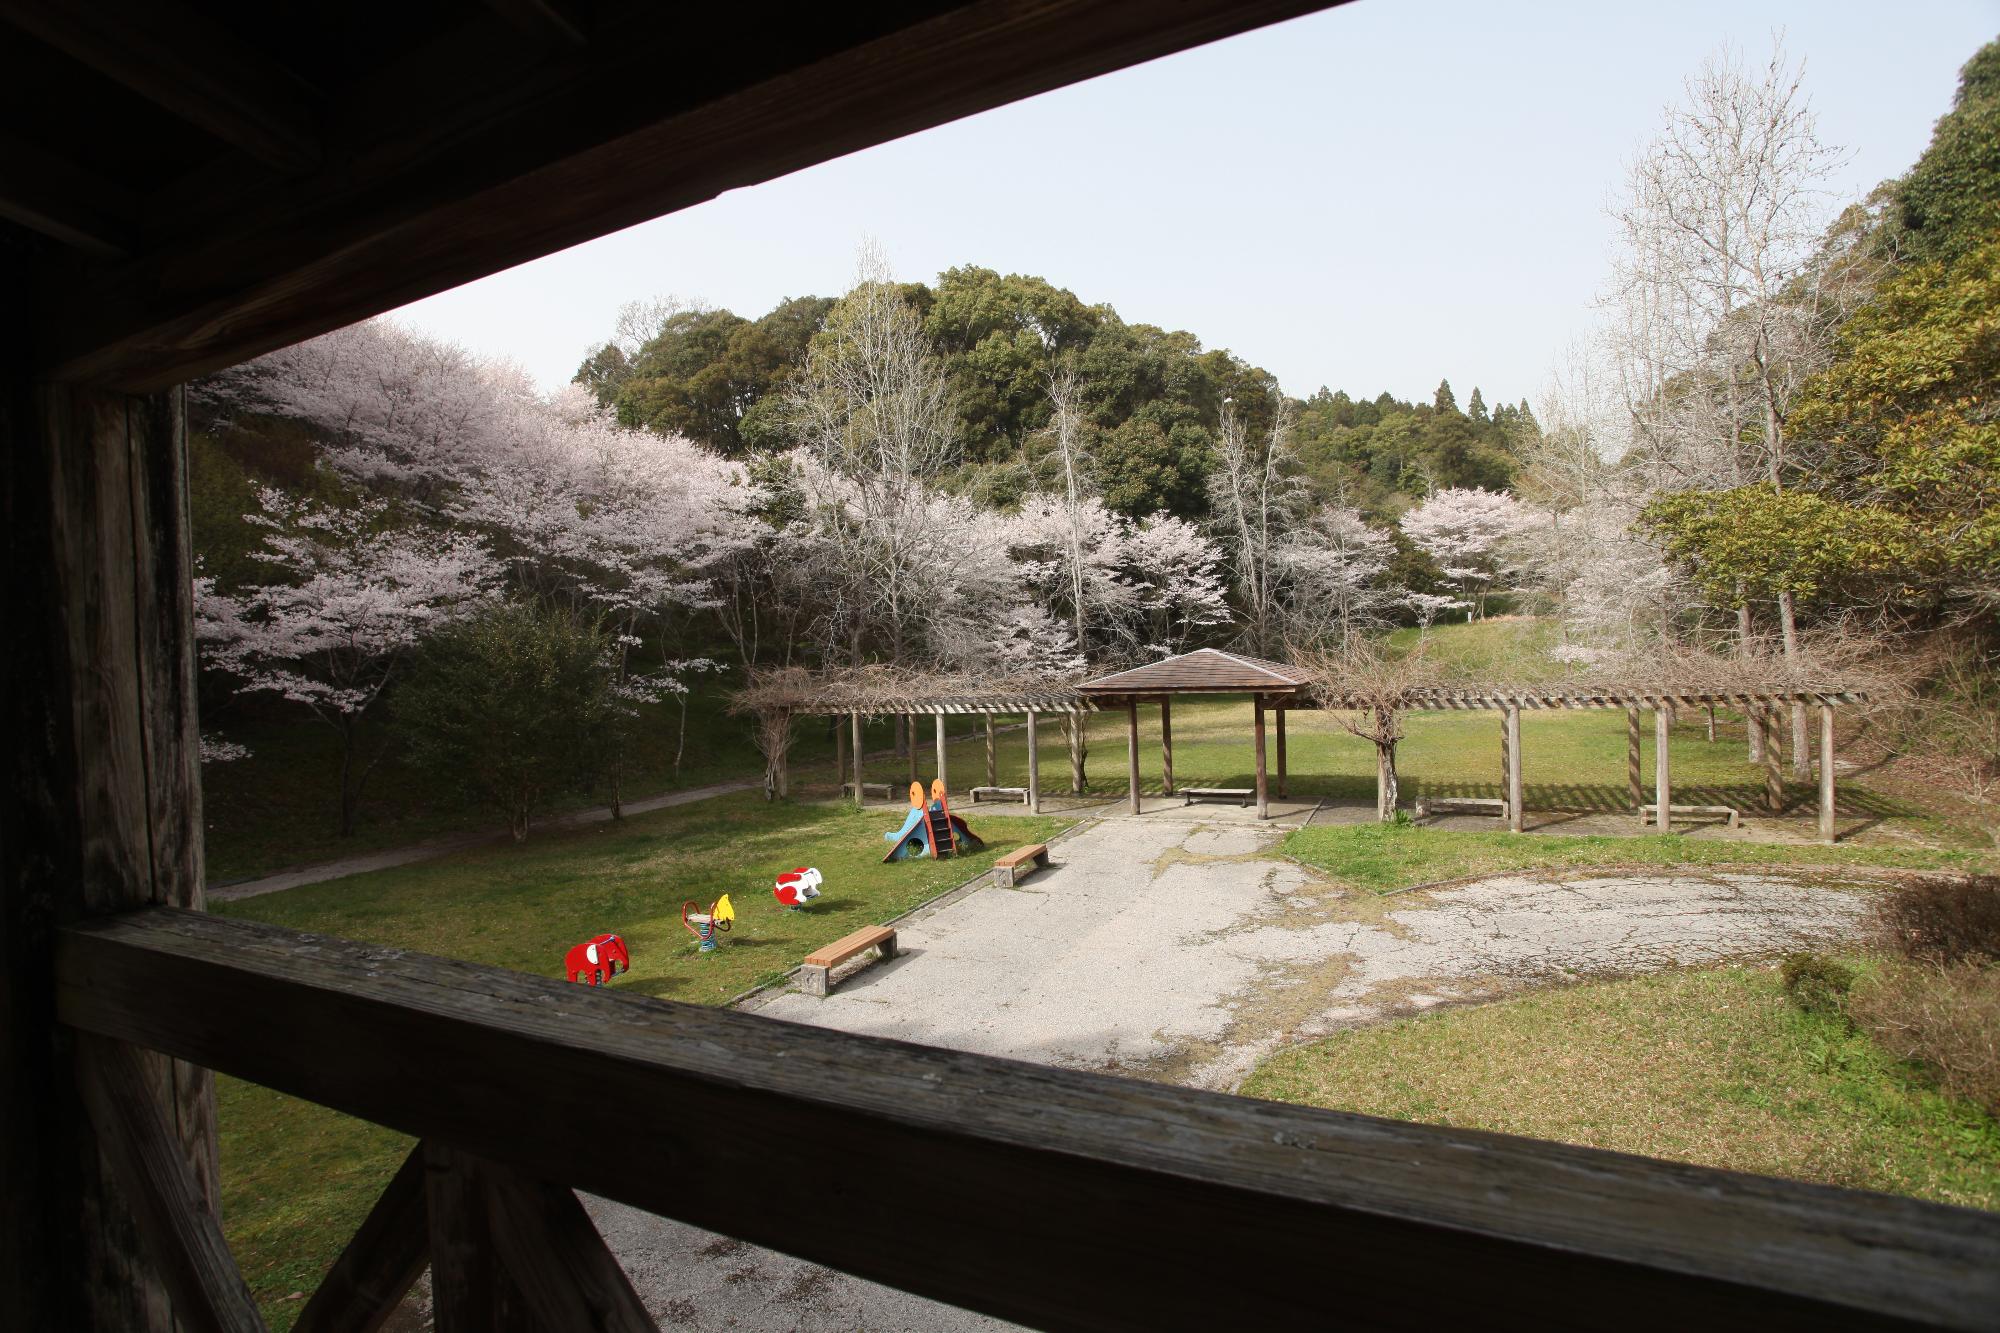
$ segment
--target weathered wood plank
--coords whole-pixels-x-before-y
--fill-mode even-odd
[[[491,1230],[500,1258],[539,1328],[546,1330],[600,1330],[604,1333],[657,1333],[657,1327],[621,1266],[608,1249],[573,1191],[564,1186],[529,1179],[490,1162],[483,1174],[492,1207]]]
[[[396,1309],[429,1262],[425,1150],[420,1143],[411,1150],[337,1260],[310,1297],[293,1327],[293,1333],[375,1333]]]
[[[928,1048],[622,994],[202,915],[158,909],[63,931],[58,954],[61,1016],[72,1025],[147,1044],[414,1134],[436,1134],[525,1171],[966,1307],[1051,1328],[1292,1325],[1325,1317],[1324,1256],[1343,1255],[1342,1313],[1355,1322],[1423,1326],[1466,1321],[1596,1324],[1609,1308],[1629,1327],[1684,1327],[1690,1322],[1987,1327],[2000,1302],[2000,1216],[1498,1136],[1382,1121]],[[839,1226],[807,1225],[768,1204],[832,1155],[897,1161],[903,1184],[889,1193],[858,1177],[826,1201]],[[1216,1282],[1228,1271],[1259,1272],[1259,1282]],[[560,1134],[522,1134],[522,1124],[562,1125]]]
[[[266,1327],[230,1251],[204,1184],[181,1144],[177,1128],[166,1118],[156,1088],[156,1059],[110,1038],[84,1037],[84,1058],[78,1061],[79,1083],[97,1143],[116,1172],[121,1194],[134,1210],[139,1243],[171,1293],[179,1326],[200,1333],[261,1333]]]
[[[536,1321],[512,1277],[495,1235],[495,1210],[490,1180],[501,1168],[476,1155],[428,1138],[422,1145],[425,1159],[425,1200],[436,1333],[539,1333]]]

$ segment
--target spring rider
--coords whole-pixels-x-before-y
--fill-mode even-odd
[[[717,932],[729,932],[736,916],[729,897],[725,892],[703,912],[697,902],[689,901],[684,903],[682,911],[682,923],[697,939],[700,953],[713,953],[717,946]]]

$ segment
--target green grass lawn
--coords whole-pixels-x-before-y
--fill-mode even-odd
[[[969,816],[973,829],[988,839],[985,851],[952,861],[913,860],[882,866],[883,834],[901,821],[900,808],[845,809],[764,801],[748,793],[511,844],[217,906],[218,913],[558,977],[567,947],[609,930],[626,937],[634,965],[616,990],[713,1005],[784,973],[815,948],[864,925],[888,921],[988,868],[996,855],[1060,831],[1066,820]],[[287,1328],[302,1303],[285,1299],[294,1291],[310,1292],[364,1215],[410,1145],[401,1135],[250,1084],[218,1078],[226,1227],[240,1265],[275,1327]],[[739,920],[714,955],[700,956],[678,917],[684,900],[708,901],[730,892]],[[825,874],[824,899],[807,912],[784,912],[769,894],[773,875],[797,865],[816,865]]]
[[[1803,1013],[1789,1002],[1772,971],[1730,968],[1580,985],[1497,1004],[1444,1011],[1293,1048],[1270,1057],[1243,1086],[1246,1095],[1421,1122],[1497,1131],[1763,1174],[1903,1194],[1972,1207],[2000,1210],[2000,1124],[1971,1102],[1944,1096],[1921,1074],[1888,1058],[1872,1041],[1837,1020]]]
[[[1454,831],[1421,826],[1372,824],[1306,827],[1287,835],[1284,851],[1350,885],[1379,893],[1470,875],[1534,869],[1690,865],[1867,866],[1918,869],[1976,870],[1987,860],[1978,852],[1907,847],[1763,843],[1693,840],[1677,835],[1610,836],[1512,835],[1501,832]]]

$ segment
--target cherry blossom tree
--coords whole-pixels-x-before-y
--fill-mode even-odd
[[[1462,594],[1472,602],[1471,616],[1483,615],[1485,595],[1500,571],[1502,545],[1522,529],[1526,521],[1521,504],[1510,494],[1473,487],[1440,489],[1400,518],[1399,525],[1417,547],[1439,562],[1447,576],[1457,582]]]
[[[1249,620],[1248,635],[1257,652],[1268,655],[1281,612],[1279,553],[1307,498],[1291,443],[1291,401],[1278,393],[1268,434],[1261,442],[1251,439],[1242,419],[1225,398],[1220,423],[1220,445],[1216,466],[1208,480],[1215,527],[1229,554],[1235,578]]]
[[[1342,505],[1324,505],[1290,535],[1279,551],[1279,565],[1286,583],[1285,614],[1289,641],[1331,640],[1336,651],[1345,652],[1356,635],[1387,623],[1390,611],[1399,603],[1401,590],[1388,586],[1385,578],[1395,551],[1390,535],[1367,524],[1358,510]]]
[[[1126,576],[1138,590],[1137,610],[1140,616],[1140,650],[1148,655],[1165,656],[1184,651],[1195,637],[1208,628],[1230,623],[1223,550],[1194,524],[1161,512],[1131,526],[1124,535]]]
[[[495,596],[500,570],[481,540],[470,534],[391,526],[388,502],[377,500],[339,508],[267,488],[260,492],[260,512],[252,518],[266,530],[258,557],[272,566],[278,580],[226,595],[206,576],[195,581],[197,631],[208,663],[239,679],[241,692],[273,693],[302,707],[340,737],[339,828],[351,834],[360,792],[384,751],[362,754],[361,724],[383,695],[402,660],[424,635],[468,614]]]

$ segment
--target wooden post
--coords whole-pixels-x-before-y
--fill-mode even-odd
[[[1818,834],[1821,842],[1830,844],[1836,841],[1834,711],[1831,705],[1822,702],[1819,706],[1819,795]]]
[[[946,714],[940,710],[935,716],[936,753],[937,779],[949,789],[947,778],[947,755]]]
[[[1785,807],[1785,794],[1779,749],[1775,741],[1782,731],[1779,722],[1779,713],[1775,706],[1763,705],[1764,727],[1768,738],[1764,751],[1767,807],[1772,814],[1781,814]]]
[[[1035,710],[1030,709],[1027,714],[1027,749],[1029,805],[1032,813],[1040,813],[1041,808],[1038,741],[1039,719]]]
[[[998,786],[997,746],[994,719],[990,711],[984,714],[985,734],[986,781],[988,786]]]
[[[1811,746],[1807,704],[1799,700],[1791,705],[1791,732],[1792,740],[1791,755],[1793,776],[1802,781],[1811,776]]]
[[[1656,819],[1658,830],[1664,834],[1671,830],[1671,789],[1669,763],[1670,739],[1670,717],[1664,706],[1656,706],[1654,711],[1655,725],[1655,787]]]
[[[919,778],[919,766],[914,735],[916,723],[916,714],[902,714],[901,718],[902,722],[902,743],[901,748],[906,756],[908,782],[917,782]]]
[[[56,1024],[55,930],[80,919],[151,904],[203,908],[203,847],[182,390],[139,398],[31,382],[17,255],[0,250],[0,290],[15,301],[0,318],[0,572],[9,640],[4,700],[8,799],[0,848],[0,1232],[9,1247],[0,1277],[0,1327],[17,1329],[218,1327],[204,1312],[175,1299],[192,1291],[160,1258],[159,1208],[147,1209],[147,1183],[120,1166],[112,1132],[78,1106],[79,1087],[115,1088],[129,1132],[134,1111],[159,1131],[144,1138],[156,1184],[172,1175],[181,1234],[214,1234],[218,1188],[213,1081],[206,1069],[145,1051],[78,1042]]]
[[[1510,708],[1502,707],[1500,747],[1501,798],[1504,804],[1507,794],[1508,780],[1512,770],[1512,763],[1509,720]]]
[[[1071,770],[1072,794],[1084,793],[1086,782],[1084,746],[1086,739],[1085,729],[1088,724],[1088,714],[1083,712],[1072,712],[1067,715],[1067,737]]]
[[[1173,760],[1171,726],[1171,697],[1163,695],[1160,701],[1161,746],[1163,767],[1163,786],[1165,794],[1170,796],[1174,794]]]
[[[1132,814],[1140,814],[1142,808],[1140,783],[1137,698],[1128,698],[1127,708],[1128,716],[1128,785],[1130,809]]]
[[[850,714],[853,797],[857,807],[864,805],[863,778],[863,759],[864,749],[862,716],[858,711]]]
[[[832,720],[836,746],[836,771],[835,775],[836,789],[849,780],[848,745],[848,728],[842,724],[842,719],[836,714]]]
[[[436,1333],[482,1333],[536,1328],[496,1244],[489,1178],[495,1168],[487,1162],[430,1141],[426,1141],[426,1205]]]
[[[1287,711],[1282,705],[1275,708],[1275,728],[1277,775],[1277,794],[1282,799],[1288,798],[1288,776],[1286,722]]]
[[[1716,705],[1711,702],[1706,705],[1706,739],[1711,744],[1716,741]]]
[[[1266,764],[1266,738],[1265,707],[1262,695],[1253,696],[1254,741],[1255,757],[1255,791],[1258,820],[1268,819],[1268,798]]]
[[[1524,832],[1524,796],[1520,728],[1520,708],[1517,703],[1507,708],[1504,722],[1507,759],[1506,784],[1506,799],[1508,803],[1508,824],[1512,833]]]
[[[1635,815],[1643,814],[1644,800],[1642,770],[1640,710],[1636,706],[1627,707],[1628,773],[1628,788],[1631,807]]]

